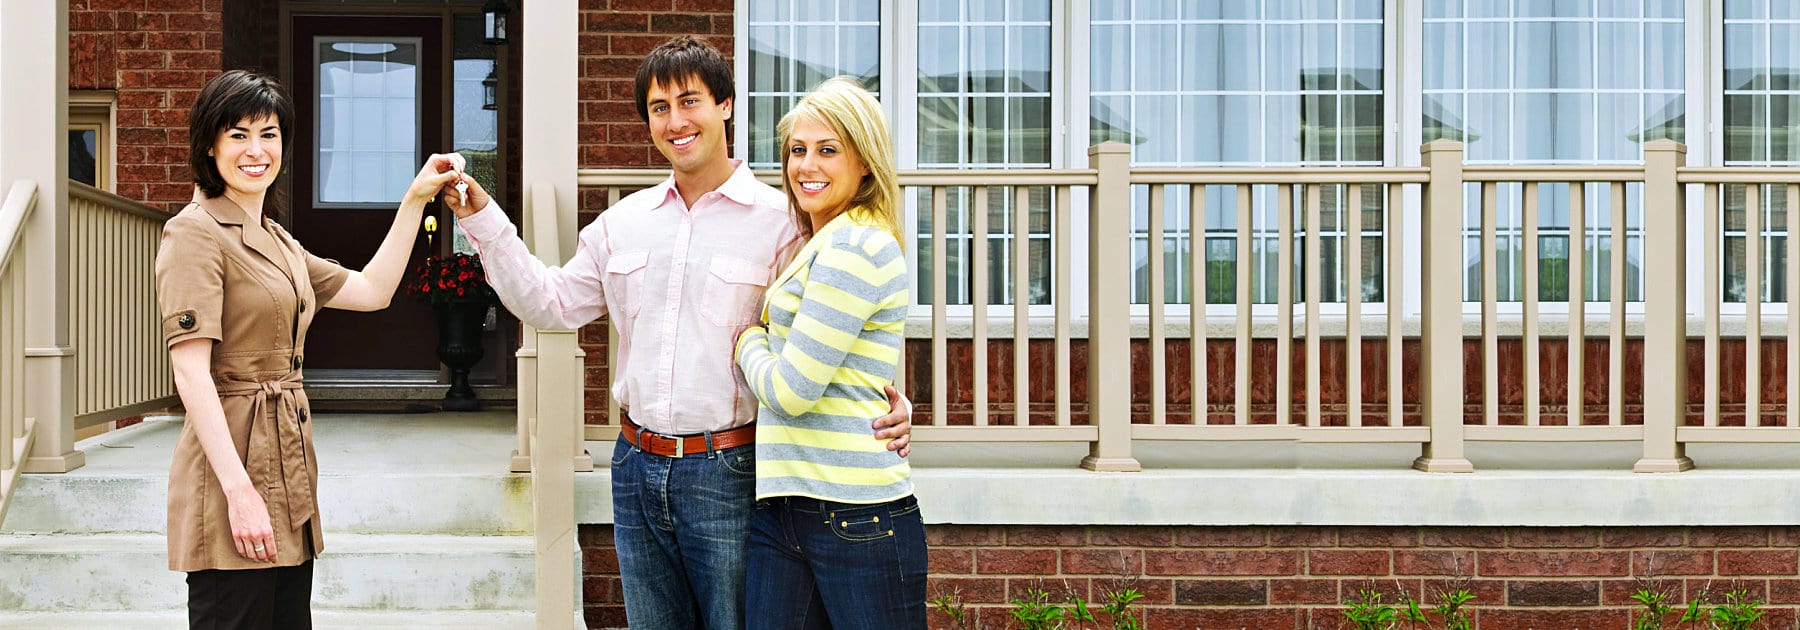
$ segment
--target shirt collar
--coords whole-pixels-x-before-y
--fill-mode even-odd
[[[733,159],[734,170],[731,176],[714,191],[740,205],[749,206],[755,204],[758,181],[743,159]],[[661,192],[658,196],[663,201],[655,207],[659,209],[668,205],[672,197],[680,196],[672,174],[659,185]]]
[[[219,223],[223,225],[243,225],[248,218],[248,213],[224,194],[216,197],[204,197],[197,202],[201,207]]]

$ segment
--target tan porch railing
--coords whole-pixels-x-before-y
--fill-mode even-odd
[[[36,204],[38,186],[28,180],[13,183],[0,204],[0,523],[4,520],[25,457],[32,445],[35,419],[25,417],[24,327],[25,307],[24,279],[26,271],[22,251],[27,245],[20,235]]]
[[[71,335],[75,352],[77,386],[75,426],[81,428],[172,405],[177,401],[168,355],[163,346],[154,285],[154,265],[163,224],[170,216],[153,208],[83,184],[69,182],[69,205],[71,236]]]
[[[1748,208],[1771,194],[1786,196],[1787,225],[1798,225],[1800,169],[1684,167],[1682,146],[1665,140],[1647,143],[1643,166],[1466,166],[1461,144],[1442,140],[1424,147],[1421,167],[1250,169],[1132,168],[1125,145],[1100,145],[1090,150],[1090,168],[1073,170],[902,172],[901,183],[929,221],[929,256],[919,267],[931,289],[910,333],[922,338],[909,354],[909,363],[930,362],[929,383],[901,383],[921,402],[916,441],[1087,441],[1089,469],[1134,470],[1133,440],[1293,440],[1315,442],[1410,442],[1422,445],[1415,467],[1431,471],[1470,471],[1464,441],[1638,441],[1645,447],[1640,472],[1691,468],[1682,447],[1691,442],[1800,441],[1799,408],[1777,419],[1720,404],[1721,346],[1732,338],[1763,339],[1789,328],[1763,325],[1769,309],[1749,290],[1742,318],[1721,308],[1722,191],[1744,189]],[[1010,306],[992,303],[988,272],[968,274],[968,310],[949,304],[948,200],[952,190],[970,193],[967,232],[1024,241],[1034,230],[1022,205],[1007,226],[989,226],[989,189],[1011,189],[1013,203],[1023,204],[1033,189],[1049,202],[1051,305],[1031,310],[1026,246],[1012,248]],[[1627,242],[1626,184],[1642,188],[1642,315],[1627,315],[1627,247],[1570,246],[1557,282],[1566,286],[1567,303],[1541,304],[1539,232],[1543,184],[1567,184],[1570,234]],[[1228,314],[1167,303],[1163,237],[1190,239],[1190,251],[1204,252],[1207,240],[1229,240],[1237,249],[1235,308]],[[1500,299],[1497,189],[1519,186],[1522,290],[1517,302]],[[1342,307],[1322,307],[1321,199],[1348,199],[1339,228],[1358,244],[1344,248]],[[1250,256],[1256,224],[1253,196],[1274,192],[1274,297],[1253,304]],[[1688,317],[1686,199],[1704,197],[1704,314]],[[1150,231],[1146,270],[1133,269],[1130,217],[1133,186],[1148,189],[1148,226],[1162,226],[1169,213],[1187,214],[1185,230]],[[606,189],[607,204],[667,177],[666,171],[581,171],[580,186]],[[1363,303],[1364,229],[1380,233],[1384,283],[1380,307]],[[1705,403],[1690,415],[1686,382],[1689,336],[1704,339]],[[1747,212],[1746,287],[1759,286],[1766,256],[1759,212]],[[1207,187],[1228,189],[1236,234],[1207,234]],[[1743,409],[1763,409],[1761,343],[1746,345]],[[1480,301],[1465,302],[1465,240],[1478,234]],[[1605,302],[1588,302],[1584,254],[1608,255],[1597,267],[1611,289]],[[1012,343],[1009,374],[991,374],[991,337],[1038,338],[1041,343]],[[1087,313],[1073,314],[1071,254],[1086,254]],[[1606,187],[1606,230],[1584,226],[1589,185]],[[1086,400],[1071,400],[1072,343],[1085,343]],[[989,239],[967,236],[964,269],[989,270]],[[1800,400],[1800,342],[1786,345],[1788,401]],[[1188,256],[1189,296],[1206,296],[1205,255]],[[1187,339],[1184,382],[1171,383],[1170,340]],[[587,439],[612,439],[618,423],[617,405],[610,405],[600,425],[586,427]],[[951,346],[966,341],[967,381],[951,383]],[[1419,203],[1418,249],[1405,246],[1407,201]],[[1800,254],[1786,256],[1788,296],[1800,295]],[[1382,226],[1363,226],[1364,200],[1386,207]],[[1087,239],[1075,241],[1073,209],[1085,198]],[[1465,391],[1465,359],[1477,355],[1479,385]],[[990,401],[991,376],[1011,383],[1006,400]],[[1139,272],[1148,304],[1134,306],[1128,292]],[[1642,405],[1627,406],[1627,381],[1642,382]],[[1465,196],[1472,194],[1480,224],[1464,225]],[[1273,372],[1273,395],[1258,394],[1258,375]],[[1546,375],[1560,375],[1565,386],[1548,401]],[[1325,402],[1326,383],[1343,383],[1343,399]],[[1545,365],[1544,348],[1566,347],[1556,365]],[[1606,360],[1588,361],[1586,346],[1603,343]],[[1147,392],[1133,392],[1133,373],[1149,374]],[[1520,345],[1520,359],[1503,361],[1503,343]],[[1171,403],[1170,384],[1189,391],[1185,401]],[[1418,290],[1416,317],[1399,307]],[[1327,364],[1326,345],[1342,343],[1341,355]],[[1186,207],[1170,208],[1166,200],[1185,192]],[[1417,378],[1417,394],[1404,392],[1409,373]],[[1588,386],[1596,364],[1605,387]],[[968,391],[966,400],[951,401],[951,391]],[[1029,383],[1054,383],[1035,395]],[[1523,402],[1501,400],[1522,389]],[[1230,386],[1208,380],[1225,373]]]

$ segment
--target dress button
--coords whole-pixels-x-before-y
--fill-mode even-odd
[[[296,356],[292,361],[292,365],[293,369],[299,369],[301,365],[301,360]]]
[[[298,421],[302,423],[306,422],[308,419],[308,415],[306,409],[302,409],[298,411]]]
[[[183,313],[178,319],[178,325],[183,329],[192,329],[196,324],[195,316],[191,313]]]
[[[299,302],[299,312],[304,313],[307,309],[307,303],[303,300]]]

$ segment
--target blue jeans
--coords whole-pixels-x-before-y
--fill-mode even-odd
[[[748,522],[754,505],[755,461],[754,444],[679,458],[664,457],[640,451],[620,438],[616,444],[611,465],[615,540],[629,625],[633,628],[737,630],[742,627]]]
[[[781,497],[758,501],[751,519],[746,601],[748,630],[779,629],[893,630],[926,628],[927,549],[922,518],[915,498],[911,496],[879,504],[844,504],[802,497]]]

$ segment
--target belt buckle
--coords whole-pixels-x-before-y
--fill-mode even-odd
[[[656,436],[671,443],[673,453],[670,457],[678,459],[684,457],[684,440],[679,437],[660,434],[656,434]]]

